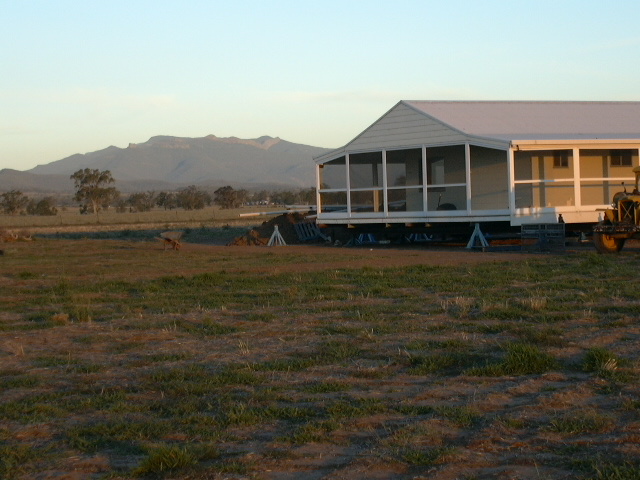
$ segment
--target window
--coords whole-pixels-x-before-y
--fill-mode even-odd
[[[614,166],[631,167],[632,165],[632,154],[630,150],[612,150],[610,158],[610,164],[613,168]]]
[[[567,152],[560,151],[562,152],[556,152],[553,157],[553,167],[556,168],[569,168],[569,157]]]

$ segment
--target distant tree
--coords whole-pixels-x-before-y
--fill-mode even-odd
[[[163,207],[166,211],[167,209],[171,210],[177,207],[177,195],[172,192],[159,192],[156,197],[156,206]]]
[[[250,196],[249,192],[245,189],[238,189],[240,190],[236,190],[236,198],[237,204],[238,206],[247,204],[248,203]]]
[[[309,188],[300,190],[299,195],[299,202],[297,203],[308,205],[315,205],[317,201],[316,196],[316,190],[314,186]]]
[[[133,211],[139,212],[143,212],[150,211],[154,207],[156,203],[155,192],[151,191],[147,192],[133,193],[127,198],[127,203]]]
[[[272,193],[272,199],[273,203],[283,205],[292,205],[296,203],[296,196],[295,192],[291,191],[280,191]]]
[[[119,213],[123,213],[127,212],[128,208],[128,204],[126,200],[122,198],[119,198],[114,204],[116,212]]]
[[[214,193],[214,198],[213,202],[221,208],[226,209],[234,208],[238,205],[237,192],[230,186],[225,186],[217,189]]]
[[[29,198],[22,193],[21,191],[17,190],[11,190],[0,195],[0,209],[6,214],[12,215],[16,215],[23,212],[27,206],[29,202]]]
[[[84,168],[77,171],[69,177],[74,181],[76,191],[74,198],[81,206],[81,213],[89,213],[91,210],[98,218],[98,212],[102,209],[106,208],[113,202],[119,198],[119,192],[114,186],[107,186],[115,182],[109,170],[101,171],[97,169]]]
[[[252,204],[259,205],[266,205],[270,203],[271,193],[265,190],[257,191],[250,195],[250,199],[249,199]]]
[[[212,201],[211,196],[206,192],[197,188],[196,186],[192,185],[179,191],[176,196],[177,205],[186,210],[196,210],[203,209],[206,205],[211,205]]]
[[[53,216],[57,214],[58,210],[55,205],[55,200],[51,197],[46,197],[36,202],[35,200],[30,200],[26,208],[27,214],[32,215],[49,216]]]

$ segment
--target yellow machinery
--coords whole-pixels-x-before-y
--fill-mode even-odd
[[[593,227],[593,238],[596,249],[601,253],[615,253],[620,251],[623,247],[626,240],[640,234],[640,193],[639,189],[640,171],[640,167],[635,167],[633,170],[635,174],[635,187],[632,193],[628,193],[625,188],[623,192],[619,192],[614,195],[611,208],[605,210],[603,220]]]

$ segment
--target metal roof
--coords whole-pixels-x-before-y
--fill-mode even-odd
[[[401,101],[406,105],[455,129],[470,135],[511,141],[516,140],[625,139],[640,138],[640,102],[560,101]]]

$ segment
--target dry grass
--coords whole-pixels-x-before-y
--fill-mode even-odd
[[[634,280],[640,264],[636,251],[608,257],[583,252],[564,256],[500,256],[478,253],[292,247],[242,248],[186,244],[180,252],[163,251],[159,242],[39,239],[5,245],[0,281],[0,478],[200,478],[313,479],[317,478],[382,479],[636,479],[640,475],[639,298]],[[443,256],[457,261],[441,266]]]
[[[24,229],[38,230],[44,228],[51,228],[62,229],[70,227],[85,227],[93,231],[98,227],[105,228],[114,227],[137,228],[151,228],[148,226],[163,225],[171,226],[178,225],[194,226],[201,225],[213,226],[232,225],[243,225],[261,222],[265,217],[239,217],[242,214],[283,210],[281,207],[245,207],[234,209],[221,209],[215,205],[201,210],[194,210],[188,211],[180,209],[171,210],[155,209],[149,212],[126,213],[118,213],[113,210],[101,212],[97,218],[93,215],[81,215],[77,208],[71,207],[60,209],[59,213],[53,216],[11,215],[0,215],[0,228],[4,228],[17,230]]]

